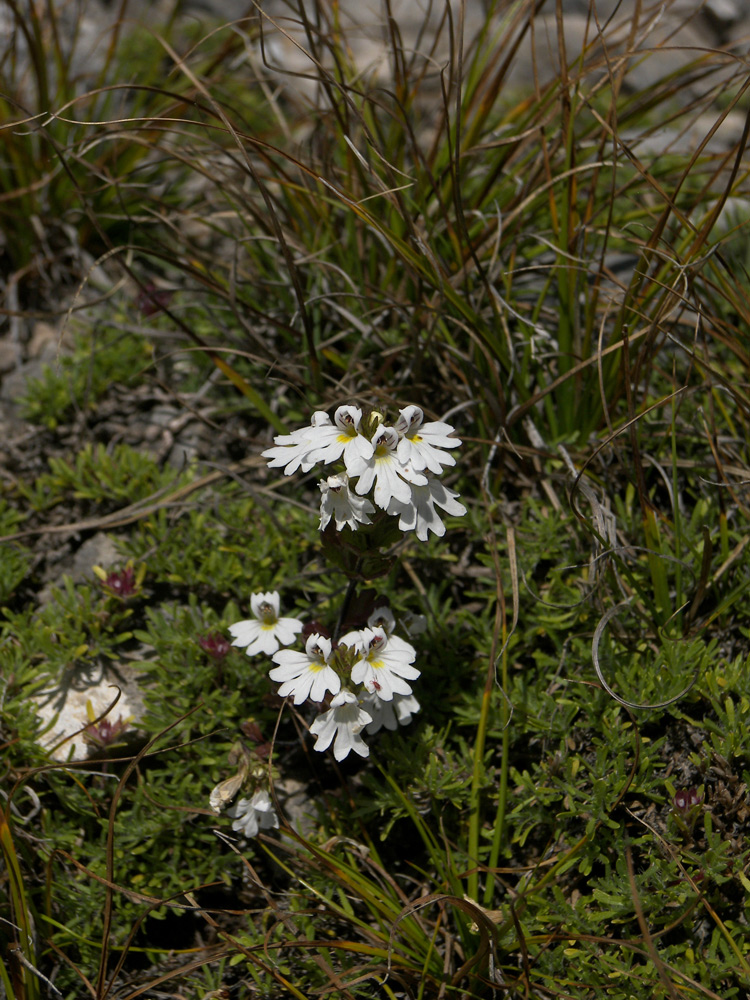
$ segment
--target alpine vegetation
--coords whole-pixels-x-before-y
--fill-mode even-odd
[[[326,411],[315,411],[308,426],[274,438],[274,445],[262,453],[271,469],[281,468],[288,477],[298,471],[309,473],[318,463],[335,468],[320,482],[320,527],[324,555],[349,581],[335,627],[329,632],[318,620],[307,624],[296,618],[280,617],[280,595],[274,592],[252,594],[250,602],[253,618],[229,626],[234,646],[244,647],[249,656],[264,655],[271,658],[270,679],[279,684],[278,694],[298,708],[310,701],[317,712],[308,725],[317,751],[332,750],[335,761],[342,761],[352,752],[366,759],[371,751],[362,736],[408,724],[421,708],[411,686],[420,676],[416,648],[396,633],[397,620],[385,600],[359,619],[353,612],[356,584],[387,574],[395,564],[394,546],[410,531],[421,541],[447,532],[439,511],[458,517],[467,512],[457,495],[438,478],[457,463],[451,451],[462,444],[453,427],[442,421],[425,421],[422,409],[414,404],[401,409],[393,426],[386,423],[383,414],[373,409],[366,417],[358,406],[342,405],[336,409],[332,420]],[[267,770],[254,765],[246,750],[240,772],[215,788],[210,800],[213,812],[220,812],[242,788],[248,797],[226,811],[234,818],[233,829],[249,837],[278,823],[269,793]],[[304,649],[280,648],[292,645],[299,635],[304,641]],[[339,635],[343,622],[361,626]],[[342,541],[341,532],[347,532],[350,540]]]

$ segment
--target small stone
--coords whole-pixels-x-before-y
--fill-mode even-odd
[[[82,582],[92,578],[92,566],[100,566],[106,568],[118,562],[121,557],[111,536],[103,532],[99,532],[82,544],[74,554],[72,564],[65,572],[70,575],[74,582]]]
[[[20,364],[21,358],[21,352],[19,346],[11,341],[10,338],[0,339],[0,375],[14,370]]]
[[[38,321],[34,325],[28,347],[28,358],[43,358],[48,361],[51,355],[53,359],[62,348],[60,332],[54,327],[44,321]]]

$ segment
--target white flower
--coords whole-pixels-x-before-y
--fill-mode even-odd
[[[340,677],[328,663],[332,649],[331,640],[314,632],[307,640],[305,653],[288,650],[281,650],[273,655],[274,662],[280,665],[270,670],[269,676],[272,680],[283,682],[277,693],[282,697],[293,696],[293,704],[300,705],[308,698],[315,702],[322,702],[328,690],[335,695],[339,692],[341,685]]]
[[[362,683],[370,694],[374,692],[385,702],[393,699],[394,694],[408,695],[413,692],[406,679],[412,680],[420,676],[420,671],[411,665],[416,655],[415,649],[403,640],[395,636],[388,637],[382,628],[367,628],[361,631],[349,633],[341,639],[341,643],[355,648],[359,654],[359,658],[352,667],[351,678],[353,683]]]
[[[320,751],[326,750],[334,739],[334,756],[337,761],[343,761],[351,750],[364,758],[369,755],[369,749],[360,736],[362,729],[373,721],[371,715],[360,707],[357,697],[348,690],[343,690],[332,699],[330,709],[316,718],[310,727],[310,732],[317,737],[314,749]]]
[[[426,484],[426,477],[412,471],[410,467],[401,463],[397,454],[398,436],[393,427],[380,426],[371,439],[375,450],[369,458],[359,457],[346,467],[350,476],[359,478],[356,487],[357,495],[367,494],[375,481],[374,499],[377,506],[385,510],[393,500],[405,504],[410,503],[411,493],[410,483]]]
[[[409,638],[415,638],[425,633],[427,629],[427,619],[425,615],[411,612],[406,612],[401,619],[401,624]]]
[[[300,468],[304,472],[310,471],[316,461],[308,458],[310,452],[320,447],[326,429],[331,427],[331,419],[325,411],[315,411],[312,416],[310,425],[294,431],[287,435],[279,435],[274,438],[275,447],[271,447],[262,452],[262,456],[269,459],[268,465],[271,468],[284,466],[284,475],[291,475]]]
[[[299,619],[278,617],[280,602],[278,592],[260,593],[251,594],[251,610],[256,618],[239,622],[229,626],[229,632],[234,637],[233,646],[246,647],[247,654],[252,656],[262,653],[270,655],[276,652],[281,645],[289,645],[294,641],[295,637],[303,628],[303,623]]]
[[[460,516],[466,513],[466,508],[455,499],[460,495],[446,487],[438,479],[430,478],[425,485],[412,485],[410,502],[404,503],[394,498],[386,509],[389,514],[399,515],[399,528],[403,531],[415,530],[418,538],[423,541],[427,540],[429,530],[438,536],[443,536],[446,529],[435,508],[435,504],[451,515]]]
[[[372,717],[372,722],[368,724],[365,731],[369,734],[374,734],[383,727],[392,731],[397,729],[398,724],[407,725],[411,722],[413,714],[420,710],[420,706],[414,695],[395,695],[391,701],[384,701],[374,692],[365,696],[362,700],[363,707]]]
[[[401,409],[395,428],[400,437],[398,448],[398,456],[403,465],[409,465],[416,473],[426,469],[435,474],[440,474],[445,466],[452,466],[456,464],[454,457],[441,449],[460,446],[461,440],[451,436],[456,432],[451,425],[441,421],[430,422],[423,424],[424,414],[420,407],[413,405]]]
[[[227,815],[234,818],[232,829],[248,838],[256,837],[260,829],[278,828],[279,822],[271,800],[267,791],[262,790],[255,793],[250,800],[243,798],[227,810]]]
[[[367,459],[373,455],[373,444],[363,435],[358,432],[362,417],[361,408],[346,405],[336,408],[333,424],[322,429],[317,447],[308,455],[308,460],[312,462],[322,461],[327,464],[334,462],[343,457],[347,472],[351,475],[350,465],[356,460]]]
[[[322,494],[320,514],[320,531],[325,530],[333,515],[337,530],[341,530],[346,524],[353,530],[357,530],[357,522],[364,524],[372,523],[367,515],[375,512],[375,507],[366,499],[358,497],[352,494],[349,488],[347,473],[342,473],[320,481],[319,488]]]

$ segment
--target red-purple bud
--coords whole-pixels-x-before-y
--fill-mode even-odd
[[[231,648],[230,642],[220,633],[216,631],[212,631],[203,636],[198,638],[198,643],[203,650],[213,659],[217,661],[223,660],[229,652]]]
[[[160,289],[152,282],[147,282],[140,291],[137,298],[137,307],[140,313],[147,318],[162,312],[169,304],[173,295],[173,291],[168,289]]]
[[[114,571],[108,574],[102,582],[103,588],[115,596],[123,599],[132,596],[137,593],[138,589],[135,570],[131,565],[119,571]]]

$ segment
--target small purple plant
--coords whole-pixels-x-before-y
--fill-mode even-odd
[[[128,721],[119,716],[115,722],[105,717],[97,723],[90,723],[82,733],[85,742],[96,748],[103,749],[117,742],[128,728]]]
[[[93,566],[92,570],[99,580],[105,593],[124,602],[140,594],[146,567],[142,563],[137,569],[130,560],[122,569],[105,571],[101,566]]]
[[[701,811],[703,800],[702,789],[692,788],[676,790],[672,800],[672,814],[678,826],[686,836],[692,837],[694,828]]]
[[[214,661],[219,662],[225,658],[231,649],[231,644],[222,634],[217,631],[212,631],[198,638],[198,644]]]
[[[152,282],[147,282],[139,292],[136,303],[138,311],[146,318],[153,316],[165,310],[169,305],[174,294],[172,290],[159,288]]]
[[[125,598],[133,595],[136,591],[135,572],[132,567],[127,567],[123,570],[110,573],[103,583],[104,587],[118,597]]]
[[[690,788],[686,790],[678,790],[673,799],[673,808],[680,814],[685,815],[694,807],[698,805],[702,802],[702,797],[695,788]]]

